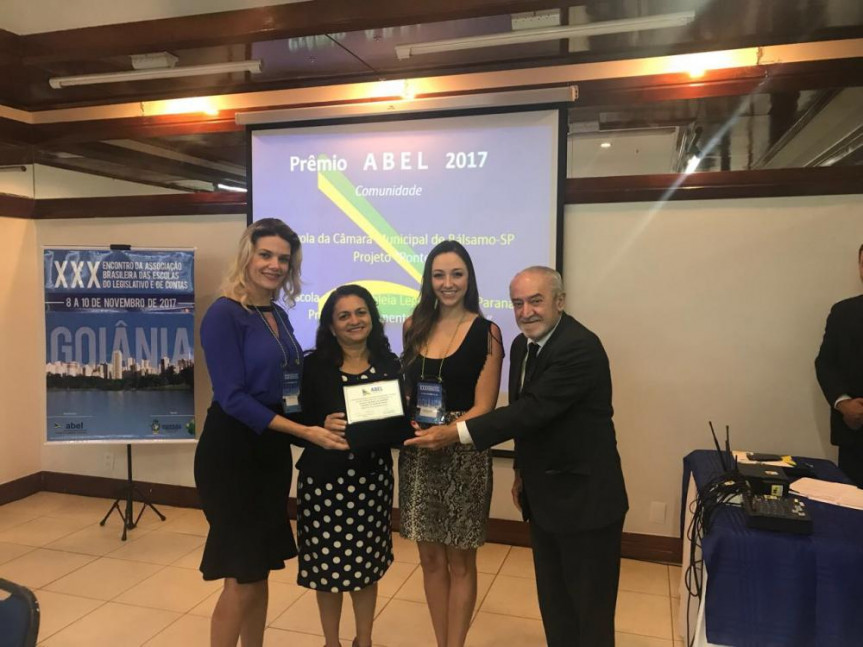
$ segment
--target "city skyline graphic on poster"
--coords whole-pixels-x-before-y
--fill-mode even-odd
[[[173,440],[194,440],[194,259],[192,251],[158,250],[46,249],[44,253],[46,344],[47,435],[49,441],[80,441],[123,442]]]

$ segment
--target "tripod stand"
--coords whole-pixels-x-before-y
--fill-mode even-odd
[[[115,509],[123,522],[122,542],[127,540],[127,530],[131,530],[136,527],[146,507],[150,507],[163,522],[166,518],[148,499],[138,487],[134,484],[132,476],[132,445],[127,443],[127,483],[118,489],[117,497],[100,523],[102,527]],[[137,518],[134,517],[133,502],[136,494],[142,505]],[[125,502],[125,513],[121,507],[120,502]]]

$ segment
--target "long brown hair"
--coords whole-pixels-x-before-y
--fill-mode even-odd
[[[291,255],[288,271],[282,284],[272,296],[276,300],[282,291],[288,307],[292,306],[301,289],[300,277],[302,258],[301,243],[297,234],[279,218],[265,218],[252,223],[244,232],[239,241],[237,254],[228,271],[222,285],[221,291],[223,295],[239,302],[247,309],[248,293],[248,283],[247,269],[258,240],[265,237],[274,236],[281,238],[289,244]]]
[[[465,264],[468,274],[468,284],[464,299],[465,310],[481,315],[479,304],[478,288],[473,263],[466,249],[458,242],[451,240],[446,240],[435,246],[430,252],[426,260],[423,272],[420,294],[420,298],[411,315],[411,326],[405,331],[404,338],[403,365],[406,367],[414,361],[427,341],[433,327],[439,317],[439,311],[437,307],[437,300],[432,289],[432,268],[434,260],[438,255],[446,253],[456,253]]]

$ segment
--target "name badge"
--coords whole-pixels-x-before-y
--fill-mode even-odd
[[[442,383],[435,381],[421,381],[417,383],[417,396],[416,407],[414,413],[414,420],[420,424],[433,425],[443,424],[446,411],[445,398],[445,391]]]
[[[301,412],[301,407],[299,402],[300,382],[300,373],[296,371],[283,370],[282,379],[282,409],[284,414],[293,414]]]

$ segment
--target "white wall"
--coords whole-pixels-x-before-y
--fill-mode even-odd
[[[863,240],[863,195],[796,198],[669,202],[656,208],[648,203],[573,206],[566,209],[564,274],[568,310],[601,337],[610,358],[614,391],[615,421],[631,507],[625,527],[630,532],[674,536],[678,533],[682,459],[690,450],[712,446],[707,419],[723,431],[730,424],[733,448],[836,459],[829,442],[828,409],[816,382],[813,365],[831,303],[861,292],[855,254]],[[667,504],[665,522],[650,523],[648,512],[653,501]]]
[[[7,194],[22,197],[33,198],[35,193],[34,178],[34,165],[8,165],[10,166],[0,167],[0,194]]]
[[[38,327],[34,314],[39,286],[36,278],[37,262],[34,251],[36,246],[36,225],[35,221],[0,216],[0,484],[40,471],[40,437],[37,425],[44,422],[44,375],[37,360],[39,349],[32,331]]]
[[[836,458],[828,440],[828,410],[814,379],[813,364],[831,303],[861,291],[856,271],[856,250],[863,241],[863,196],[826,197],[669,203],[651,213],[649,203],[567,207],[565,218],[565,275],[568,310],[602,337],[611,361],[618,440],[631,502],[626,531],[669,536],[677,536],[682,457],[692,449],[709,447],[708,418],[721,428],[730,423],[735,447]],[[0,219],[4,292],[0,302],[3,424],[0,428],[0,483],[41,470],[125,477],[123,446],[42,446],[44,431],[44,335],[39,260],[41,245],[105,245],[116,241],[142,246],[196,246],[197,321],[214,298],[226,264],[246,223],[244,215],[39,221]],[[135,479],[192,486],[193,446],[140,446],[135,448]],[[517,519],[510,500],[511,468],[509,460],[496,459],[493,518]],[[202,351],[197,343],[196,396],[199,429],[211,396]],[[666,504],[665,521],[651,523],[648,512],[651,502]],[[105,453],[115,455],[114,467],[106,468]]]

